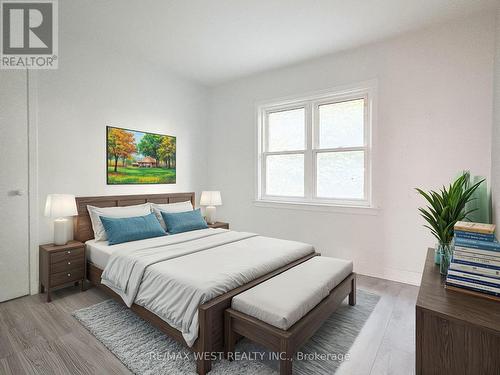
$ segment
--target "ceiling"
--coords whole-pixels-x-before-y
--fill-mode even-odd
[[[386,38],[409,30],[487,10],[496,6],[498,0],[139,0],[72,0],[59,3],[60,31],[73,34],[90,43],[98,41],[124,53],[142,57],[181,75],[210,86],[239,77],[295,63]]]

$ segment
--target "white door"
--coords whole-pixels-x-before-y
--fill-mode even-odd
[[[27,99],[27,73],[23,70],[0,70],[0,212],[0,302],[21,296],[29,294],[29,258],[28,177],[28,122]]]

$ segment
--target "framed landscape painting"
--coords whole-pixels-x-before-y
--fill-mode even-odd
[[[124,184],[167,184],[176,183],[176,137],[107,126],[107,185]]]

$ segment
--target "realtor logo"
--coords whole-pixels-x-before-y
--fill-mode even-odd
[[[57,69],[58,40],[57,35],[58,28],[57,5],[56,0],[38,0],[29,2],[11,1],[3,0],[1,4],[1,16],[2,24],[0,69]]]

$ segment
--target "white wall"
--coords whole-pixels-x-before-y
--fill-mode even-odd
[[[87,43],[61,32],[59,69],[52,71],[39,71],[33,82],[38,86],[37,92],[39,177],[39,208],[40,214],[39,243],[52,242],[52,221],[42,216],[46,195],[50,193],[70,193],[79,196],[195,191],[199,193],[204,186],[207,176],[206,148],[205,144],[207,121],[206,117],[208,97],[206,88],[171,75],[151,64],[142,61],[132,53],[128,56],[119,55],[108,47]],[[106,125],[122,127],[177,136],[177,183],[168,185],[106,185]]]
[[[424,203],[414,191],[413,187],[435,188],[450,181],[461,169],[469,169],[475,174],[489,176],[492,114],[492,93],[495,25],[494,16],[483,15],[400,36],[394,39],[287,68],[256,75],[222,85],[213,89],[211,99],[210,186],[221,190],[224,205],[219,209],[219,216],[230,221],[232,228],[313,243],[325,255],[354,259],[356,272],[411,283],[419,283],[427,247],[434,244],[417,213],[417,207]],[[373,194],[379,209],[375,215],[307,211],[256,207],[253,202],[255,196],[256,102],[320,90],[371,79],[378,79],[379,102],[377,124],[374,134]]]
[[[492,135],[492,168],[491,172],[492,182],[492,193],[493,215],[494,223],[500,226],[500,8],[498,9],[496,21],[496,48],[494,76],[494,113]]]

